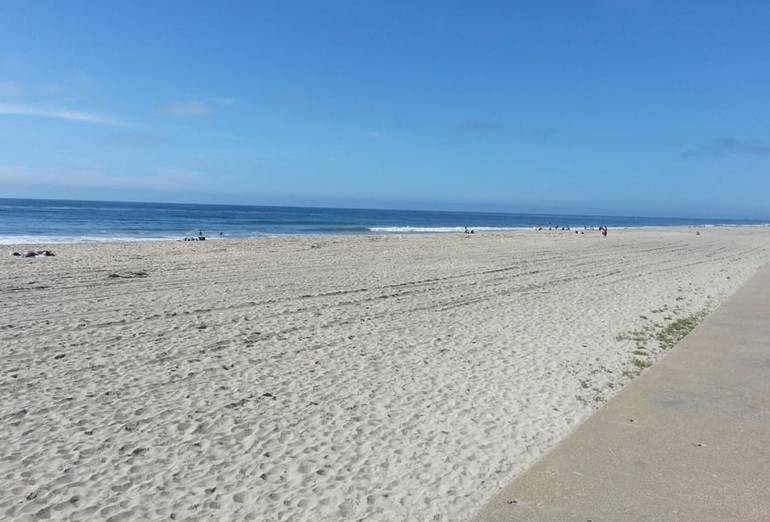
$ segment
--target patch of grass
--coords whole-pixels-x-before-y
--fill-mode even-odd
[[[705,313],[701,312],[689,316],[689,317],[678,319],[662,329],[657,333],[655,337],[658,341],[663,349],[669,350],[694,329],[705,317]]]
[[[672,348],[701,322],[707,314],[706,309],[679,319],[674,319],[671,314],[677,314],[686,312],[682,307],[676,306],[673,310],[666,305],[652,311],[652,313],[664,315],[658,317],[663,322],[657,322],[648,318],[648,316],[640,316],[651,323],[642,328],[617,335],[616,340],[620,342],[633,341],[632,358],[630,362],[631,367],[622,372],[623,377],[632,379],[641,374],[643,370],[651,366],[659,354]]]
[[[630,340],[636,342],[637,344],[642,343],[646,343],[652,336],[649,328],[646,327],[639,330],[633,330],[626,333],[620,334],[616,337],[616,341],[626,341]]]

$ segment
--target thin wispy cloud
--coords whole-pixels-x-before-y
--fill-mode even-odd
[[[236,102],[235,98],[225,97],[215,97],[214,98],[185,100],[167,104],[162,107],[162,111],[168,114],[181,117],[198,117],[207,116],[213,113],[218,109],[235,106]]]
[[[319,100],[312,96],[300,93],[283,93],[275,96],[274,99],[280,104],[289,106],[302,108],[319,105]]]
[[[232,106],[236,104],[236,100],[234,98],[226,97],[218,97],[213,99],[214,102],[219,105],[224,106]]]
[[[368,130],[363,133],[370,138],[380,140],[384,139],[388,137],[388,134],[383,131],[379,130]]]
[[[476,120],[468,120],[463,122],[458,126],[458,130],[463,133],[481,135],[500,134],[506,131],[505,125],[494,121]]]
[[[172,103],[164,106],[163,108],[164,112],[177,116],[184,117],[197,117],[209,115],[213,110],[211,104],[201,101],[191,100]]]
[[[712,141],[701,146],[693,150],[686,151],[682,154],[686,157],[701,158],[719,158],[737,155],[762,156],[770,156],[770,141],[737,138],[733,137],[724,137]]]
[[[103,143],[114,146],[143,147],[154,147],[166,143],[167,140],[161,136],[144,132],[122,131],[111,131],[110,133],[103,136]]]
[[[18,82],[12,81],[0,81],[0,97],[5,97],[9,98],[21,96],[24,91],[23,85]]]
[[[128,126],[125,122],[106,116],[89,112],[77,111],[64,108],[56,108],[37,106],[18,104],[0,104],[0,115],[57,119],[89,124],[113,126],[123,127]]]
[[[553,130],[545,128],[521,128],[504,124],[499,122],[487,120],[467,120],[457,125],[456,130],[462,134],[480,136],[507,136],[519,139],[540,139],[549,137],[555,134]]]
[[[99,89],[96,81],[88,75],[82,73],[64,77],[56,81],[49,81],[42,83],[25,83],[12,79],[0,79],[0,100],[6,103],[21,103],[38,107],[59,107],[66,106],[74,102],[78,103],[88,99],[90,94]]]
[[[628,8],[640,6],[644,4],[644,0],[599,0],[599,5],[612,8]]]

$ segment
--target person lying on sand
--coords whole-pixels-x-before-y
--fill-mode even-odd
[[[16,252],[11,253],[12,256],[28,258],[37,257],[51,257],[56,255],[52,251],[46,250],[37,250],[35,251],[31,250],[27,250],[22,253]]]

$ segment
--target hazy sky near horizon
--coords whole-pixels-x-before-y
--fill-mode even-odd
[[[511,2],[356,2],[8,1],[0,3],[0,196],[195,202],[586,212],[682,216],[770,217],[770,3],[763,1],[590,0]]]

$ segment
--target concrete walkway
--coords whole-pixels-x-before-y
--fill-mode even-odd
[[[763,268],[731,298],[703,322],[670,353],[632,383],[528,471],[506,487],[482,509],[476,521],[770,521],[770,265]]]

